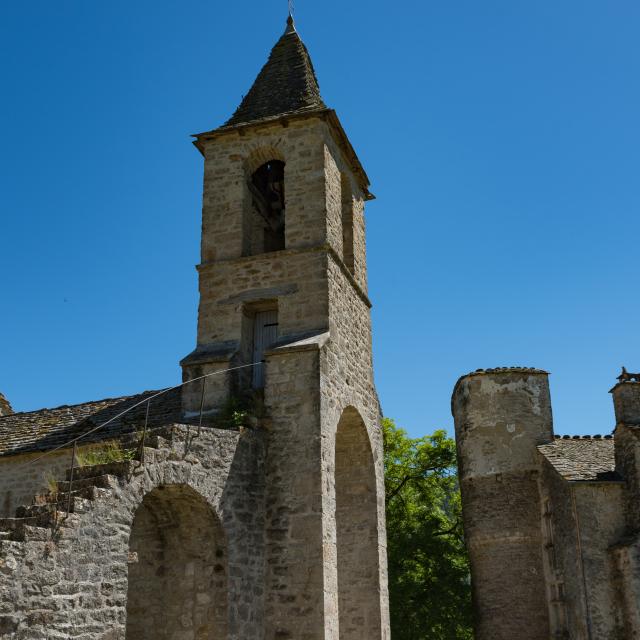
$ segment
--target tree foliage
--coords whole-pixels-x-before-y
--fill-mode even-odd
[[[385,469],[391,625],[393,640],[454,640],[471,639],[471,603],[468,562],[462,534],[461,505],[456,472],[455,443],[442,429],[422,438],[412,439],[390,419],[384,419]]]

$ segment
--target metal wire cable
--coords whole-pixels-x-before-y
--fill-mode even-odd
[[[162,390],[150,396],[143,399],[99,425],[80,435],[45,452],[36,458],[25,462],[19,465],[18,468],[34,464],[47,456],[52,454],[59,450],[63,449],[75,444],[82,439],[101,429],[139,406],[150,402],[154,399],[171,391],[206,378],[236,370],[255,366],[264,363],[260,362],[254,362],[249,364],[233,367],[219,371],[212,372]]]

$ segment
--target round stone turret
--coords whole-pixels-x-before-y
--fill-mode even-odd
[[[477,370],[459,379],[453,391],[452,410],[455,424],[465,537],[472,567],[476,640],[549,640],[549,626],[542,553],[541,502],[538,487],[538,445],[554,440],[547,371],[522,367]]]
[[[456,384],[452,398],[452,413],[454,417],[458,448],[461,454],[461,478],[469,478],[537,467],[536,446],[553,440],[552,415],[547,372],[539,369],[519,367],[482,369],[461,377]]]

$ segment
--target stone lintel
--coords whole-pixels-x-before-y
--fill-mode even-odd
[[[296,293],[299,289],[297,284],[288,284],[274,287],[253,289],[241,292],[219,301],[217,304],[222,305],[233,305],[244,302],[250,302],[264,300],[268,300],[278,298]]]

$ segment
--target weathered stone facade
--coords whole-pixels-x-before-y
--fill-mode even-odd
[[[551,637],[578,640],[627,640],[640,637],[640,553],[640,497],[637,461],[640,451],[640,381],[623,380],[612,389],[617,423],[613,436],[554,436],[547,372],[523,368],[480,370],[461,378],[453,391],[452,404],[457,440],[465,533],[471,564],[477,640],[545,640]]]
[[[383,462],[379,404],[373,381],[370,312],[367,294],[364,203],[369,198],[368,180],[334,112],[322,103],[309,56],[289,19],[287,29],[239,110],[225,126],[195,137],[205,161],[197,347],[184,360],[177,412],[166,404],[170,394],[147,392],[141,396],[0,418],[0,476],[6,509],[0,527],[0,635],[15,639],[56,638],[110,639],[368,640],[389,638]],[[134,460],[71,467],[70,440],[90,431],[87,441],[110,437],[139,447]],[[110,426],[100,437],[105,418]]]

